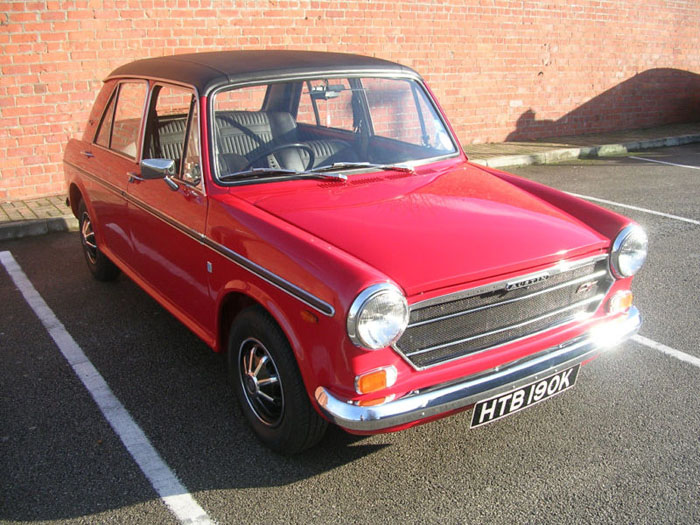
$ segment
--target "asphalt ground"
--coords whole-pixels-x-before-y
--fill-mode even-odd
[[[213,521],[220,523],[700,523],[700,369],[632,340],[582,368],[573,390],[496,423],[469,432],[470,411],[399,433],[361,438],[331,428],[319,447],[293,458],[278,456],[260,445],[240,416],[226,382],[224,362],[126,277],[108,285],[92,280],[82,258],[77,233],[60,233],[1,243],[0,251],[10,251],[29,279],[172,470]],[[176,519],[159,497],[5,271],[0,267],[0,519],[4,523],[177,523]],[[610,205],[644,225],[650,236],[650,256],[634,283],[636,302],[644,318],[642,336],[699,358],[700,225]],[[571,192],[700,221],[700,171],[623,157],[512,169],[517,173]],[[643,152],[639,156],[700,167],[700,145]]]

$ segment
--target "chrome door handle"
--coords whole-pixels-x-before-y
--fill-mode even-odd
[[[141,177],[139,173],[133,172],[126,172],[129,177],[128,181],[129,183],[133,183],[139,181],[144,181],[145,179]]]
[[[81,151],[80,153],[86,157],[89,158],[93,158],[94,156],[94,154],[92,152],[88,151]]]

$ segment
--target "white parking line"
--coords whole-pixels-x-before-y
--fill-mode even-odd
[[[636,335],[631,338],[636,342],[659,351],[687,363],[700,368],[700,358],[691,355],[681,351],[672,348],[639,335]]]
[[[693,169],[699,169],[700,171],[700,166],[687,165],[674,163],[641,157],[633,156],[629,156],[628,158],[649,162],[667,165],[684,168]]]
[[[209,524],[214,523],[207,514],[199,505],[160,456],[145,434],[111,390],[109,386],[34,287],[9,251],[2,251],[0,255],[0,261],[29,305],[40,320],[76,374],[85,386],[103,414],[163,501],[182,524]]]
[[[570,192],[566,192],[570,195],[587,200],[624,208],[630,209],[647,213],[696,225],[700,225],[700,221],[679,216],[656,211],[645,208],[620,203],[595,197],[588,196]]]

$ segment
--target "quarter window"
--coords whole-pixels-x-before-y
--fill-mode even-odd
[[[116,94],[111,97],[109,104],[106,110],[97,135],[96,142],[97,144],[106,148],[110,148],[110,142],[113,119],[115,102],[117,97]]]

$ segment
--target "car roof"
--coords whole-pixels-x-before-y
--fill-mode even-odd
[[[194,86],[201,95],[208,95],[212,90],[228,84],[315,75],[315,74],[370,73],[397,74],[418,76],[416,72],[405,66],[385,60],[353,54],[307,51],[283,50],[249,50],[245,51],[224,51],[184,54],[138,60],[121,66],[113,71],[105,80],[116,78],[147,78],[178,82]]]

